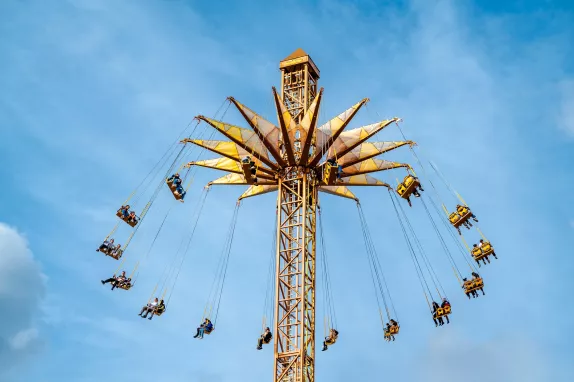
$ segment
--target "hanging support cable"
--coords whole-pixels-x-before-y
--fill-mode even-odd
[[[196,218],[193,223],[191,232],[186,246],[182,256],[181,261],[179,265],[176,269],[177,271],[175,275],[171,290],[166,304],[167,305],[171,299],[173,293],[183,265],[187,254],[199,220],[202,211],[205,204],[205,201],[209,192],[210,188],[208,185],[204,190],[202,196],[199,201],[197,209]],[[183,245],[183,239],[182,242]],[[181,249],[181,243],[180,246]]]
[[[237,220],[238,212],[240,205],[240,201],[238,201],[234,210],[231,223],[228,232],[222,253],[219,261],[218,270],[212,286],[209,299],[205,309],[203,319],[208,318],[216,325],[225,281],[226,277],[234,234]]]
[[[429,287],[417,257],[412,244],[408,235],[401,216],[397,207],[398,201],[395,201],[395,196],[392,190],[389,190],[389,194],[391,198],[392,203],[404,237],[412,260],[426,301],[430,311],[433,312],[429,297],[432,299],[432,294]]]
[[[378,288],[379,293],[376,293],[382,326],[384,326],[384,321],[380,304],[380,299],[383,303],[384,308],[389,322],[391,319],[391,309],[389,309],[389,304],[391,307],[393,312],[394,318],[398,320],[398,316],[385,278],[382,266],[375,248],[365,216],[360,203],[357,203],[365,244],[371,271],[372,280],[376,292]]]

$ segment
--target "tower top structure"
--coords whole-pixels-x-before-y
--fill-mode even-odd
[[[303,49],[299,48],[281,61],[279,67],[281,71],[281,91],[280,93],[282,101],[296,123],[300,123],[304,114],[309,107],[312,101],[317,95],[317,85],[320,73],[319,70],[309,55]]]
[[[320,72],[318,68],[314,62],[308,54],[302,49],[298,48],[291,54],[284,59],[280,61],[280,65],[279,68],[282,69],[300,64],[308,64],[312,70],[312,74],[316,79],[320,78]]]

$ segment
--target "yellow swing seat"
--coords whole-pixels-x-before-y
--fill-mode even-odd
[[[472,214],[469,209],[466,214],[462,215],[458,212],[454,212],[449,215],[449,220],[451,223],[455,228],[459,228],[464,222],[468,221]]]
[[[466,281],[463,285],[465,292],[466,293],[470,293],[474,291],[478,290],[484,287],[484,284],[483,279],[479,277],[480,278],[477,278],[472,280]]]
[[[165,307],[161,308],[156,308],[154,312],[155,315],[157,316],[161,316],[165,311]]]
[[[397,187],[397,192],[402,198],[406,199],[410,197],[415,190],[416,187],[420,186],[420,183],[418,179],[413,176],[414,175],[408,174],[404,179],[402,183],[400,183]]]
[[[120,284],[116,287],[124,290],[126,290],[126,291],[131,289],[132,285],[132,283],[124,283]]]
[[[137,216],[135,217],[135,221],[129,220],[128,219],[129,216],[125,218],[121,212],[121,209],[118,209],[116,216],[118,217],[132,227],[134,227],[138,224],[139,220],[139,217]]]
[[[338,339],[334,338],[329,337],[329,339],[326,339],[325,342],[328,346],[335,344],[337,340]]]
[[[434,315],[434,318],[437,318],[445,316],[450,314],[451,312],[451,307],[450,305],[446,305],[443,309],[443,307],[439,307]]]
[[[178,186],[174,185],[173,181],[167,180],[170,178],[166,179],[166,183],[170,189],[173,195],[176,200],[182,200],[182,196],[176,191]]]
[[[323,172],[323,182],[327,185],[331,185],[335,183],[337,178],[338,166],[330,163],[325,163],[324,169]]]
[[[494,251],[490,243],[486,242],[485,242],[482,247],[474,247],[471,251],[471,253],[474,259],[478,261],[484,258],[488,258],[488,256],[493,254]]]
[[[395,326],[391,326],[390,329],[390,333],[391,335],[395,335],[399,333],[399,326],[397,325]]]

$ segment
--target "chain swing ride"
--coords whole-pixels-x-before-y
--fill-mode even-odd
[[[357,113],[370,100],[364,99],[322,125],[317,124],[324,89],[318,89],[319,70],[306,52],[298,49],[280,63],[281,90],[272,89],[279,125],[271,123],[232,97],[221,106],[213,118],[198,115],[190,134],[186,128],[116,212],[119,221],[96,250],[120,262],[113,276],[101,284],[111,283],[113,289],[131,290],[137,281],[139,265],[148,258],[172,208],[167,211],[147,252],[134,259],[128,255],[128,247],[160,193],[166,187],[177,202],[184,203],[197,169],[201,167],[224,171],[228,174],[208,183],[198,201],[189,230],[163,271],[140,315],[149,319],[166,313],[210,188],[217,185],[249,186],[237,202],[219,261],[215,278],[195,338],[201,338],[215,332],[240,206],[243,199],[277,191],[276,225],[273,229],[273,245],[267,281],[261,336],[257,349],[274,342],[274,382],[315,382],[316,269],[318,260],[323,275],[322,280],[325,337],[323,351],[336,343],[339,335],[327,259],[319,195],[325,193],[356,201],[357,208],[385,341],[395,341],[400,329],[397,313],[360,202],[348,187],[383,187],[387,190],[435,326],[447,325],[453,311],[442,285],[408,217],[404,201],[412,208],[412,196],[420,201],[459,283],[469,300],[483,294],[484,282],[475,267],[490,263],[490,256],[497,258],[492,245],[478,227],[478,220],[466,203],[431,162],[431,167],[459,203],[450,213],[415,150],[415,142],[406,139],[399,125],[400,118],[392,118],[353,129],[345,130]],[[403,146],[408,146],[424,177],[422,182],[411,165],[376,158]],[[396,189],[373,177],[369,173],[403,168],[407,173]],[[367,141],[392,124],[398,126],[404,141]],[[242,128],[222,122],[232,103],[251,129]],[[482,239],[470,248],[460,228],[476,229]],[[114,242],[127,225],[129,232],[123,246]],[[204,150],[221,155],[217,159],[199,160]],[[463,260],[469,268],[472,279],[466,278],[458,265]],[[137,215],[136,209],[149,189],[152,195]],[[129,276],[122,270],[128,259],[134,267]],[[212,127],[195,135],[200,122]],[[444,238],[439,228],[442,224],[451,238]],[[319,259],[317,255],[316,226],[319,230]],[[229,140],[213,140],[215,133],[225,136]],[[432,195],[423,189],[423,184],[432,188]],[[456,249],[452,252],[447,243],[452,240]]]

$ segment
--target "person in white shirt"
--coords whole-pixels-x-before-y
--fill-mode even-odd
[[[112,239],[108,241],[107,239],[103,241],[103,242],[100,246],[96,251],[100,251],[104,253],[108,253],[110,250],[114,248],[114,240],[112,237]]]
[[[151,320],[154,314],[159,303],[158,298],[155,298],[154,300],[150,302],[145,306],[142,309],[139,315],[139,316],[143,318],[147,318],[148,313],[151,313],[151,316],[147,319]],[[145,311],[145,316],[144,314]]]

